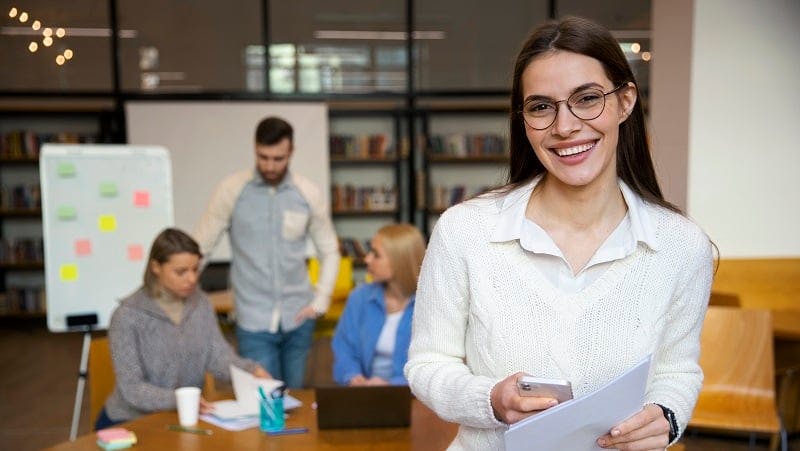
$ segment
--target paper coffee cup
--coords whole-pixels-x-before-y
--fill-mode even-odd
[[[194,426],[197,424],[199,411],[200,395],[201,390],[196,387],[179,387],[175,392],[179,422],[181,426],[188,427]]]

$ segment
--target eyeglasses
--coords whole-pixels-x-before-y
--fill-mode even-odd
[[[541,99],[531,99],[524,104],[520,112],[526,124],[536,130],[543,130],[548,128],[555,122],[559,109],[559,103],[566,102],[567,107],[574,116],[582,120],[591,120],[600,116],[604,110],[606,96],[615,92],[628,85],[627,81],[606,93],[596,88],[589,88],[578,91],[565,100],[553,101]]]

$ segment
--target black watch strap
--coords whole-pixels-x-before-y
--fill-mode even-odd
[[[674,412],[670,409],[660,404],[655,404],[660,407],[665,418],[668,422],[670,426],[669,437],[669,443],[672,443],[676,438],[678,434],[678,427]]]

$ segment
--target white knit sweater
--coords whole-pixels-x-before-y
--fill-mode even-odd
[[[698,364],[699,338],[711,286],[713,263],[710,241],[700,228],[683,216],[650,204],[645,204],[656,230],[657,250],[640,243],[635,253],[613,263],[603,275],[584,290],[571,295],[559,292],[542,276],[517,240],[495,243],[489,241],[503,199],[483,196],[449,209],[437,222],[424,260],[419,281],[406,376],[415,395],[444,419],[462,425],[450,450],[503,450],[503,433],[508,427],[495,419],[490,402],[490,391],[497,382],[520,370],[536,376],[571,380],[576,398],[595,390],[653,352],[645,403],[658,403],[673,409],[681,431],[686,427],[702,384],[702,372]]]

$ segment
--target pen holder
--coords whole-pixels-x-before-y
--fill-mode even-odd
[[[285,426],[283,396],[275,397],[259,398],[260,420],[260,430],[266,432],[273,432],[282,430]]]

